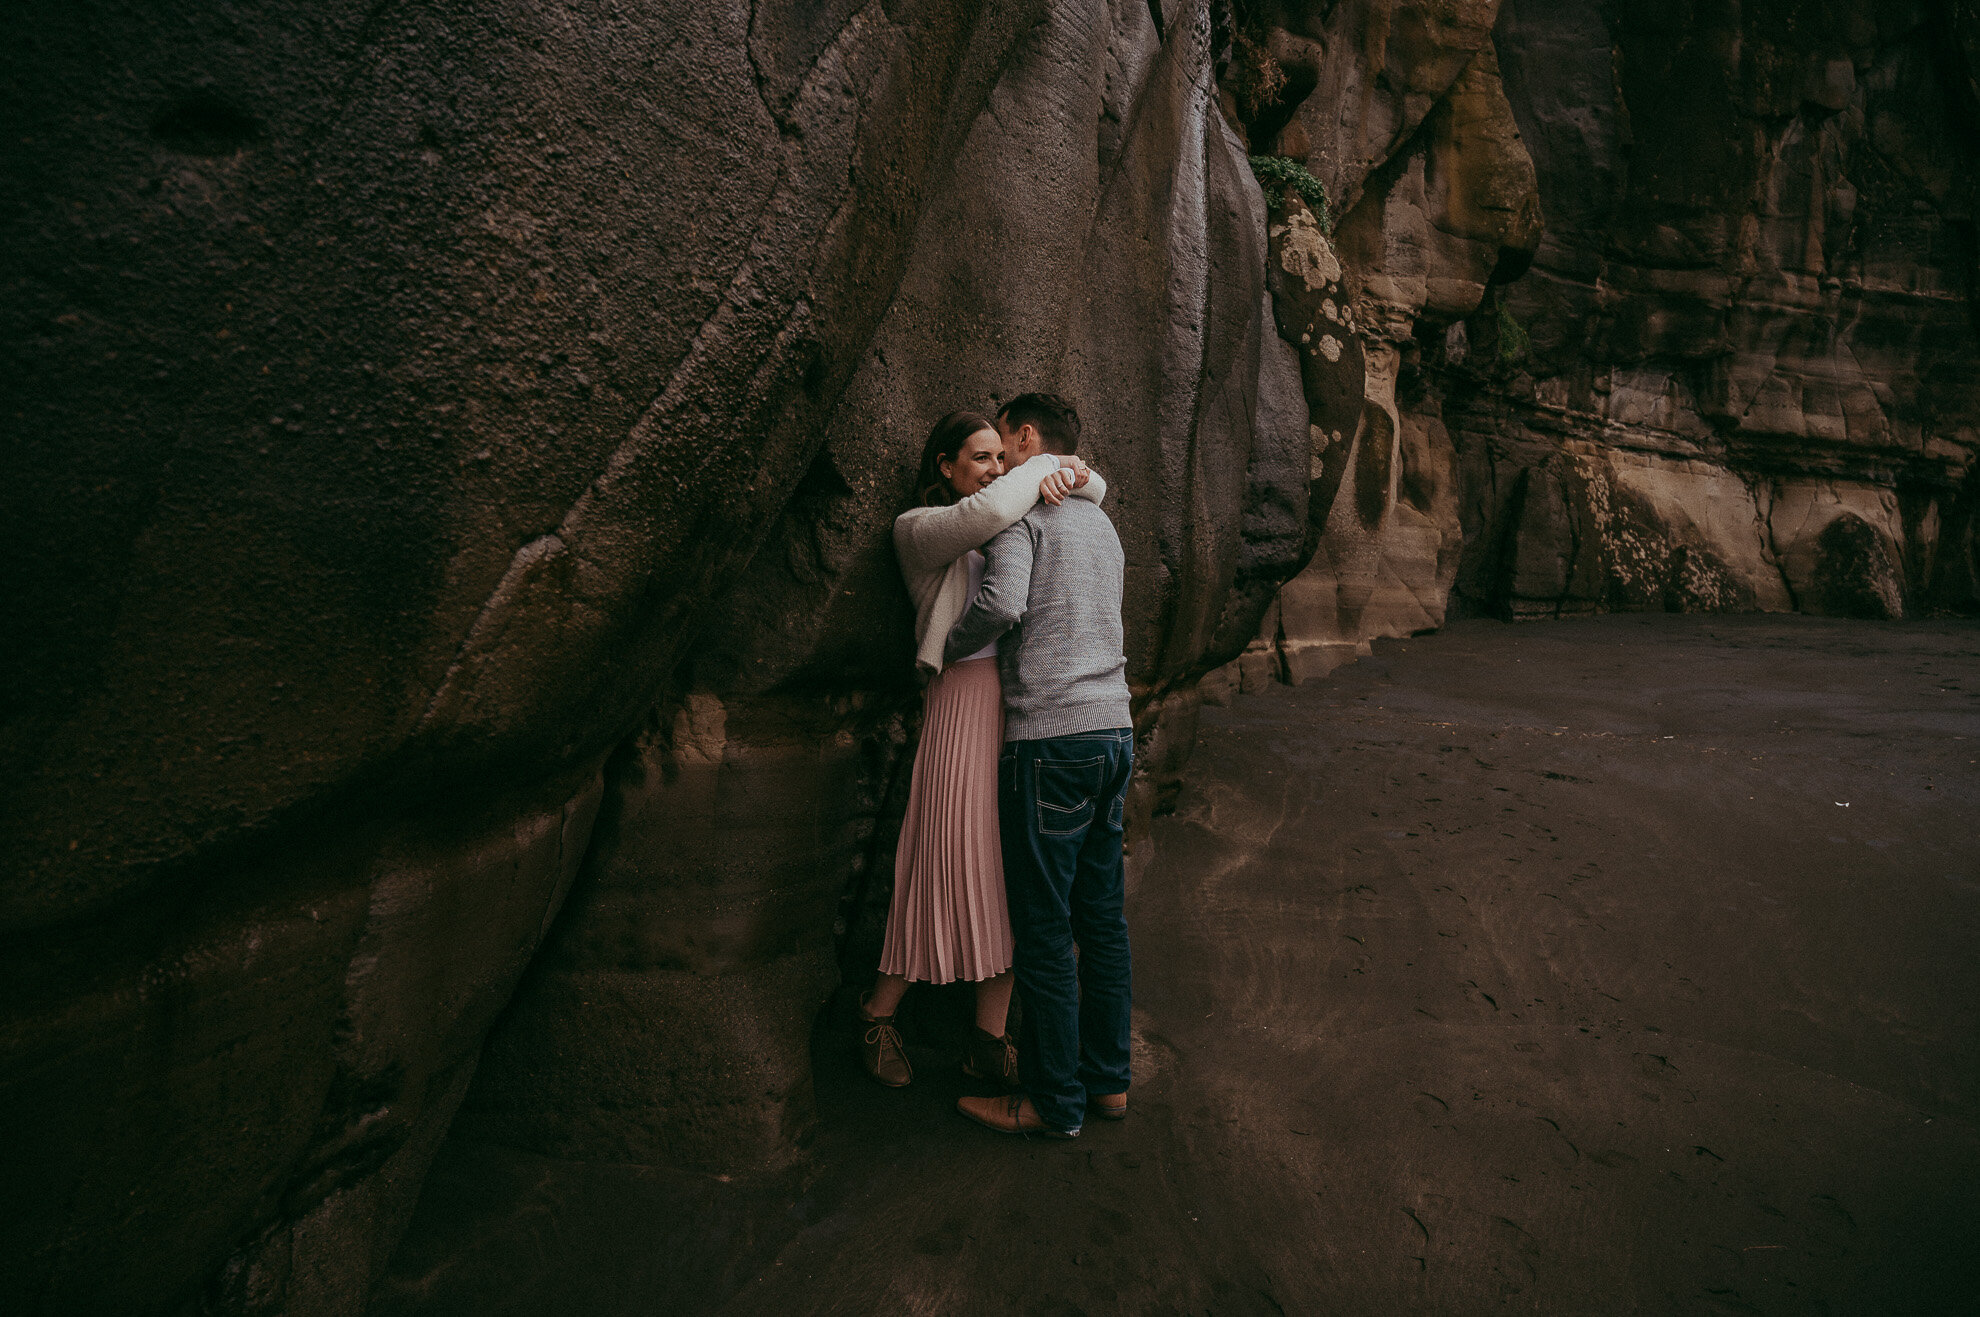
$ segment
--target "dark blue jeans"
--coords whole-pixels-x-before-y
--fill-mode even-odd
[[[1021,1080],[1045,1122],[1056,1129],[1080,1129],[1088,1096],[1125,1093],[1129,1086],[1131,963],[1124,909],[1122,842],[1123,809],[1133,761],[1133,731],[1125,728],[1006,743],[999,762],[999,807],[1003,859],[1015,945],[1015,984],[1024,1005],[1019,1054]]]

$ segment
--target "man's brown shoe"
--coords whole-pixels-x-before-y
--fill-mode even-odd
[[[1024,1135],[1035,1134],[1064,1139],[1076,1138],[1080,1131],[1078,1126],[1067,1131],[1047,1126],[1029,1098],[1021,1095],[994,1097],[963,1097],[958,1100],[957,1108],[961,1114],[986,1127],[999,1132]]]
[[[1007,1035],[999,1037],[974,1026],[962,1068],[965,1076],[1000,1084],[1007,1088],[1015,1088],[1018,1084],[1018,1066],[1015,1046]]]
[[[1089,1097],[1088,1111],[1103,1118],[1113,1120],[1125,1120],[1128,1110],[1128,1099],[1126,1093],[1119,1094],[1095,1095]]]
[[[878,1083],[896,1088],[908,1085],[913,1078],[911,1066],[905,1054],[902,1038],[893,1024],[894,1016],[876,1017],[868,1014],[862,1001],[858,1011],[862,1035],[858,1050],[865,1069]]]

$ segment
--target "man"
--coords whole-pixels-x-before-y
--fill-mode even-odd
[[[1125,1117],[1129,1082],[1130,952],[1124,913],[1122,823],[1133,745],[1121,622],[1124,556],[1110,519],[1091,501],[1070,498],[1058,506],[1041,504],[984,546],[987,567],[977,596],[949,634],[944,661],[953,662],[998,640],[1006,723],[999,773],[1000,833],[1015,948],[1016,986],[1024,1005],[1019,1097],[960,1099],[961,1113],[997,1131],[1074,1137],[1088,1112],[1114,1119]],[[1017,462],[1043,451],[1070,457],[1076,451],[1081,424],[1073,406],[1050,394],[1014,397],[995,420]]]

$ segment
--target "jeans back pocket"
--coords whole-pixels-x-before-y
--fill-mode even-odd
[[[1087,759],[1035,760],[1035,807],[1037,831],[1043,836],[1064,837],[1078,835],[1092,823],[1105,772],[1103,755]]]

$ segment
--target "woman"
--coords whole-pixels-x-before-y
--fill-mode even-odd
[[[1012,988],[1013,943],[1005,897],[996,803],[997,761],[1003,738],[1003,708],[995,645],[944,667],[946,637],[980,585],[985,561],[977,547],[1022,518],[1041,498],[1056,505],[1070,493],[1101,501],[1105,483],[1076,459],[1042,454],[1004,474],[1005,443],[990,419],[961,410],[938,421],[925,445],[916,486],[919,505],[903,513],[894,524],[897,553],[916,611],[916,668],[929,676],[923,722],[896,860],[894,889],[876,985],[860,1000],[862,1062],[877,1081],[898,1088],[913,1077],[892,1017],[910,982],[975,982],[976,1020],[964,1073],[1015,1086],[1017,1056],[1005,1029]]]

